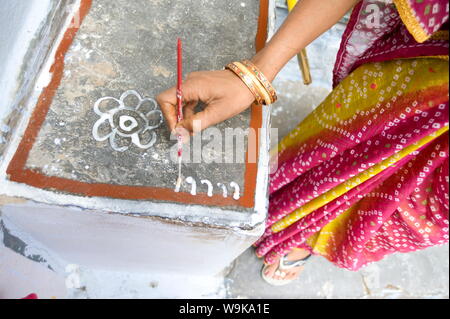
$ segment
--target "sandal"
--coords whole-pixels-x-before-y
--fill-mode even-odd
[[[286,273],[282,271],[285,270],[303,266],[305,265],[307,261],[312,255],[310,255],[300,260],[294,261],[287,261],[286,259],[286,255],[281,258],[280,258],[278,267],[275,273],[275,275],[277,275],[283,277],[287,274]],[[270,265],[265,265],[262,269],[261,274],[262,278],[269,284],[275,286],[281,286],[286,285],[294,281],[299,278],[297,278],[288,280],[280,279],[282,280],[271,278],[273,277],[266,277],[265,272]]]

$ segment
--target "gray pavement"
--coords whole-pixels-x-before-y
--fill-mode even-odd
[[[305,267],[300,279],[284,287],[273,287],[266,284],[262,279],[260,275],[262,263],[253,253],[253,249],[249,249],[236,260],[233,268],[226,280],[228,295],[232,298],[305,299],[320,298],[448,298],[449,294],[448,280],[449,262],[448,258],[449,250],[448,246],[428,248],[429,249],[408,254],[400,254],[392,255],[377,263],[372,264],[357,272],[353,272],[336,267],[324,258],[316,256],[311,259]]]

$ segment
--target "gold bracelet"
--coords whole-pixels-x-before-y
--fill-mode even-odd
[[[247,74],[242,70],[235,64],[231,63],[226,66],[226,68],[236,74],[244,83],[249,89],[254,96],[257,103],[261,105],[265,102],[264,101],[261,95],[259,90],[255,87],[256,84],[252,77]]]
[[[255,75],[244,65],[240,62],[234,62],[233,64],[237,66],[244,73],[249,77],[251,78],[254,85],[262,97],[263,99],[263,104],[268,105],[270,105],[272,102],[271,96],[264,86],[263,86]]]
[[[248,60],[245,60],[241,62],[253,73],[264,87],[271,97],[271,104],[275,103],[278,99],[277,94],[275,89],[270,82],[264,75],[256,66],[255,64]]]

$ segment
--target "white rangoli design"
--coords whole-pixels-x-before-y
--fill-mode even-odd
[[[197,183],[195,179],[191,176],[190,176],[185,179],[186,183],[191,185],[191,189],[190,191],[191,195],[196,196],[197,194]],[[213,196],[213,191],[214,187],[211,181],[207,180],[208,179],[204,179],[200,181],[201,185],[206,185],[207,187],[207,194],[208,198]],[[238,184],[235,182],[231,182],[230,187],[234,190],[233,195],[233,199],[235,200],[239,200],[241,196],[240,192],[240,188]],[[228,189],[226,184],[222,183],[217,183],[218,188],[222,191],[222,196],[225,198],[229,197],[228,196]]]
[[[93,126],[92,133],[95,140],[101,142],[108,140],[111,146],[115,151],[124,152],[133,144],[142,149],[150,149],[156,142],[157,136],[154,130],[161,126],[163,122],[163,117],[162,113],[159,109],[155,100],[151,98],[142,98],[139,93],[133,90],[130,90],[123,93],[119,100],[113,97],[104,97],[96,101],[93,111],[101,117]],[[134,98],[135,101],[126,101],[127,98]],[[118,139],[121,142],[119,146]]]
[[[213,195],[213,187],[212,183],[208,180],[201,180],[201,184],[206,185],[207,185],[208,189],[207,191],[207,195],[208,197],[212,197]]]
[[[240,189],[239,185],[235,182],[231,182],[230,185],[234,190],[233,195],[233,199],[238,200],[239,200],[240,196]]]
[[[228,190],[226,185],[222,183],[217,183],[217,186],[222,189],[222,193],[224,198],[227,198],[228,196]]]
[[[186,183],[191,184],[191,195],[195,196],[196,194],[197,196],[197,184],[194,178],[192,177],[187,177],[186,179]]]

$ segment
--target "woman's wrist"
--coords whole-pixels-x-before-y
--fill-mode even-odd
[[[281,70],[297,52],[286,46],[281,44],[275,43],[271,40],[264,49],[257,53],[251,60],[261,71],[267,78],[271,82],[275,79],[277,75]]]
[[[236,61],[228,64],[225,68],[231,71],[241,79],[251,92],[255,98],[257,104],[262,105],[271,105],[277,101],[277,94],[275,89],[272,85],[270,80],[268,80],[261,70],[252,62],[248,60],[244,60],[240,62]]]
[[[281,69],[280,70],[276,63],[274,63],[274,57],[269,55],[270,54],[265,54],[264,50],[263,50],[259,52],[261,53],[256,54],[251,60],[261,71],[266,77],[268,80],[272,82]]]

